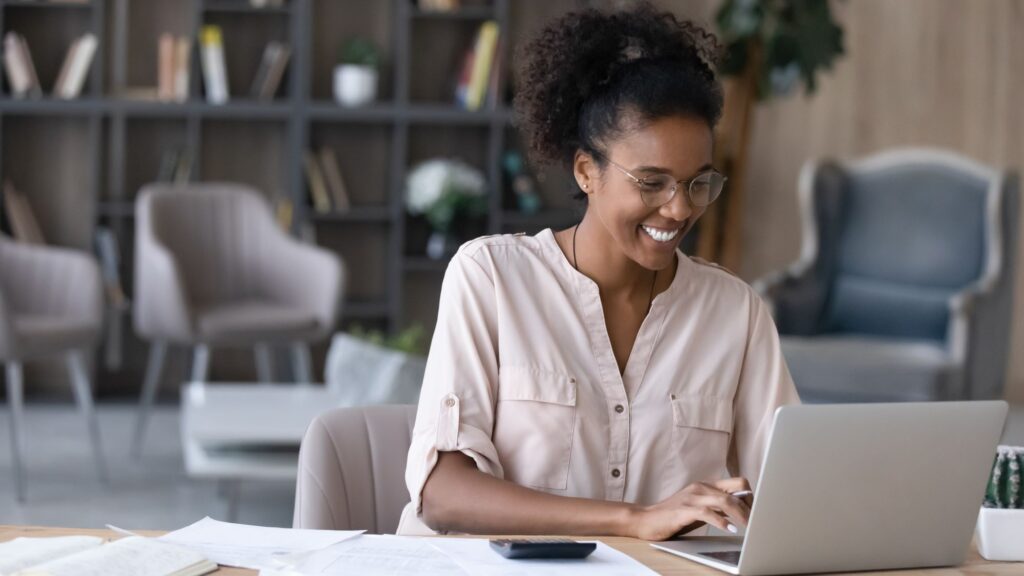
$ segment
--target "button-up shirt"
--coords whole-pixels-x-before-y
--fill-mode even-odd
[[[420,519],[422,490],[442,451],[459,451],[471,458],[482,472],[551,494],[643,504],[655,504],[694,482],[741,475],[756,485],[775,408],[799,401],[780,349],[778,335],[767,306],[747,284],[719,267],[692,260],[677,250],[676,272],[670,286],[654,298],[621,375],[609,340],[598,285],[571,265],[548,228],[535,236],[503,235],[480,238],[462,246],[447,268],[442,287],[438,318],[429,354],[405,473],[411,501],[403,513],[398,533],[430,533]]]

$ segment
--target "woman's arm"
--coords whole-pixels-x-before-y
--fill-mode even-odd
[[[744,526],[750,511],[745,502],[728,494],[750,487],[742,478],[724,480],[714,484],[693,484],[665,501],[652,506],[557,496],[523,487],[479,471],[471,458],[459,452],[441,452],[437,463],[424,486],[422,512],[425,523],[435,530],[483,534],[514,534],[607,535],[659,540],[692,530],[706,523],[727,530],[731,520]]]

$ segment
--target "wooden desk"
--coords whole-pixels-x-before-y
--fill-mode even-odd
[[[599,540],[631,556],[660,574],[671,576],[694,575],[706,575],[721,576],[725,573],[652,548],[648,542],[629,538],[611,537],[581,538],[587,540]],[[966,576],[1016,574],[1024,574],[1024,563],[1000,563],[988,562],[980,557],[973,542],[967,560],[962,566],[951,568],[875,572],[867,573],[872,575],[893,574],[962,575]],[[71,535],[91,535],[115,539],[122,536],[109,530],[0,525],[0,542],[23,536],[30,537],[62,536]],[[222,568],[213,573],[219,576],[250,576],[258,573],[254,570],[231,568]],[[149,536],[160,536],[162,531],[137,531],[141,534]]]

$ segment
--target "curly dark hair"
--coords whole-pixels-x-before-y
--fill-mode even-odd
[[[713,35],[692,22],[679,20],[671,13],[658,10],[646,1],[629,10],[609,12],[590,9],[569,13],[551,22],[519,49],[517,56],[519,89],[515,99],[516,119],[529,144],[530,157],[538,163],[571,165],[577,149],[593,154],[601,167],[604,163],[602,143],[629,128],[626,121],[643,122],[678,114],[699,117],[713,128],[720,118],[723,104],[722,88],[713,69],[721,57],[721,48]]]

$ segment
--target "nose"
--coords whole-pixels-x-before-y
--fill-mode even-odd
[[[688,195],[684,189],[679,189],[671,200],[662,206],[659,210],[664,217],[670,218],[678,222],[682,222],[688,218],[695,212],[695,208],[690,202]]]

